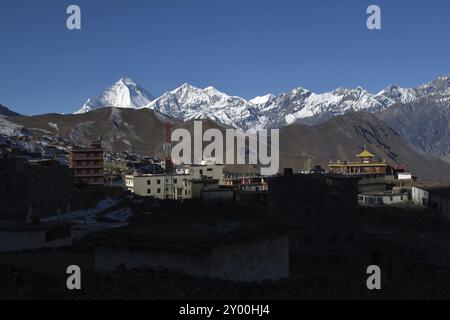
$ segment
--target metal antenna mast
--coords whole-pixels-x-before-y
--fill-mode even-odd
[[[165,126],[165,142],[163,146],[165,157],[165,175],[164,173],[165,182],[164,191],[165,199],[175,199],[174,176],[175,168],[172,160],[171,155],[173,147],[173,144],[171,140],[172,128],[170,121],[166,121]]]

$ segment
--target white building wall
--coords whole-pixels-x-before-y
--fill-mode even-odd
[[[392,204],[406,202],[408,201],[408,195],[395,195],[391,196],[383,196],[383,203],[386,204]]]
[[[427,206],[430,200],[430,196],[428,191],[421,189],[417,187],[412,187],[412,191],[411,192],[412,196],[412,200],[416,205],[423,206]]]
[[[190,167],[189,170],[190,174],[192,177],[192,179],[201,179],[204,177],[219,180],[219,184],[223,184],[224,175],[223,170],[223,165],[219,164],[207,164],[203,165],[195,165]]]
[[[145,197],[153,197],[161,199],[164,199],[166,195],[165,189],[168,186],[167,177],[163,175],[144,175],[140,176],[127,176],[126,180],[133,180],[132,182],[128,182],[128,189],[133,192],[137,195]],[[190,175],[174,175],[174,181],[173,186],[175,190],[175,198],[179,199],[183,198],[184,199],[192,197]]]

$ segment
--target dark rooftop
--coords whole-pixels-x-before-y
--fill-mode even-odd
[[[277,234],[283,234],[286,229],[261,222],[226,219],[209,219],[206,218],[194,220],[190,219],[182,220],[179,219],[175,220],[168,219],[151,222],[139,225],[130,226],[118,229],[102,231],[91,235],[90,239],[97,244],[115,246],[150,247],[189,251],[206,251],[212,248],[239,241],[260,238],[271,237]]]
[[[65,227],[69,227],[73,224],[62,222],[46,222],[34,223],[16,222],[0,221],[0,231],[16,232],[23,231],[29,231],[50,230],[56,228]]]
[[[417,185],[419,186],[415,186],[420,189],[425,190],[433,194],[437,194],[445,197],[450,198],[450,186],[448,185]]]

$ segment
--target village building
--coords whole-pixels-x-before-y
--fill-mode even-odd
[[[409,194],[406,192],[401,192],[385,191],[383,192],[373,192],[363,193],[358,195],[358,201],[360,205],[388,205],[393,204],[404,203],[409,201]]]
[[[185,166],[182,168],[176,168],[175,173],[171,174],[164,173],[160,174],[141,174],[137,173],[133,175],[125,175],[125,187],[131,192],[139,196],[148,197],[154,197],[160,199],[167,199],[167,198],[179,200],[183,199],[200,198],[202,190],[207,190],[218,189],[223,182],[223,165],[212,162],[204,162],[194,165]]]
[[[412,201],[417,205],[427,208],[435,212],[450,221],[450,186],[413,186],[411,193],[412,197]]]
[[[191,176],[187,174],[175,174],[170,176],[170,177],[164,174],[145,174],[139,175],[125,175],[125,186],[128,190],[136,195],[144,197],[153,197],[159,199],[164,199],[169,198],[179,200],[192,198],[192,191]],[[172,183],[169,183],[171,179]]]
[[[92,142],[90,147],[72,147],[69,154],[69,167],[74,170],[74,178],[79,181],[91,186],[104,186],[104,152],[100,141]]]
[[[0,220],[24,221],[38,218],[42,218],[59,213],[66,212],[73,200],[73,173],[71,169],[62,166],[53,160],[27,161],[21,158],[0,158],[0,202],[2,205],[0,213]]]
[[[270,225],[254,225],[250,229],[248,222],[237,220],[228,220],[207,219],[203,220],[162,221],[158,220],[147,224],[131,226],[119,229],[106,231],[92,235],[92,241],[95,245],[95,269],[102,272],[112,270],[122,265],[128,268],[147,268],[157,270],[168,270],[188,274],[193,276],[245,282],[250,281],[277,280],[289,277],[289,244],[288,237],[283,229],[277,229]]]
[[[238,176],[228,175],[223,180],[223,185],[229,187],[234,187],[241,191],[268,191],[268,186],[267,177],[263,176]]]
[[[291,233],[291,250],[294,255],[314,254],[321,255],[350,253],[355,249],[358,220],[358,212],[357,191],[358,178],[351,176],[331,174],[293,174],[292,170],[285,169],[285,174],[268,178],[269,188],[268,195],[269,213],[274,219],[282,221],[288,225],[297,227],[297,231]]]
[[[356,161],[342,161],[330,162],[329,167],[330,172],[338,174],[359,176],[358,188],[359,193],[378,191],[384,191],[386,187],[386,171],[387,165],[385,160],[377,160],[375,155],[370,152],[366,148],[356,156]]]
[[[32,250],[42,248],[55,247],[72,246],[71,224],[57,222],[53,223],[30,223],[8,222],[0,222],[0,252],[13,252],[27,250]]]
[[[223,164],[219,164],[212,160],[202,161],[198,164],[194,164],[186,166],[187,169],[193,180],[194,179],[205,179],[203,178],[218,180],[218,184],[223,184],[224,176],[224,168]]]

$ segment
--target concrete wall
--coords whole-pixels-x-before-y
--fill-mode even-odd
[[[225,166],[218,164],[208,164],[204,165],[194,165],[189,168],[190,173],[193,179],[201,179],[205,177],[217,180],[219,180],[219,184],[223,184],[224,175],[223,172],[223,167]]]
[[[214,249],[212,259],[212,276],[215,278],[232,280],[237,281],[259,281],[268,279],[275,280],[289,277],[289,241],[287,236],[272,239],[256,240],[247,241],[227,246]]]
[[[417,205],[427,207],[430,199],[430,195],[428,191],[416,187],[412,187],[412,193],[411,191],[412,197],[412,201]]]
[[[450,268],[450,236],[441,234],[436,234],[434,235],[427,235],[426,243],[427,245],[427,252],[428,264],[438,267],[443,268]]]
[[[162,269],[175,271],[195,276],[238,281],[259,281],[269,279],[289,278],[289,242],[286,235],[275,239],[253,240],[244,241],[221,247],[213,248],[211,252],[199,253],[188,251],[176,251],[167,249],[97,246],[95,252],[95,269],[101,271],[113,270],[121,265],[131,268],[139,268],[144,267],[157,270]]]
[[[152,269],[166,269],[185,273],[196,276],[208,276],[211,272],[211,264],[210,255],[195,253],[148,248],[112,247],[104,246],[100,246],[95,248],[95,269],[101,271],[113,270],[122,264],[128,268],[139,268],[146,267]]]
[[[358,200],[360,204],[365,205],[387,205],[391,204],[407,202],[409,200],[407,194],[399,195],[367,195],[362,194],[358,195]]]
[[[408,195],[394,195],[390,196],[383,196],[383,203],[386,204],[392,204],[406,202],[408,201]]]
[[[431,204],[431,208],[437,212],[443,217],[448,220],[450,220],[450,197],[445,197],[441,195],[435,194],[431,194],[431,198],[430,200]]]
[[[35,230],[33,231],[0,231],[0,252],[13,252],[18,251],[35,249],[49,247],[57,247],[68,246],[72,245],[72,237],[50,241],[46,241],[46,230]]]
[[[315,254],[319,255],[331,253],[337,250],[347,252],[354,243],[352,240],[357,232],[358,224],[357,180],[345,177],[329,178],[325,175],[287,175],[269,178],[269,213],[278,220],[292,226],[300,226],[299,230],[291,234],[292,254]]]
[[[358,183],[358,193],[363,193],[380,191],[384,191],[386,188],[386,179],[384,175],[361,175],[360,178],[361,178]]]
[[[234,190],[213,190],[211,191],[202,191],[201,194],[201,198],[206,201],[213,201],[211,202],[220,201],[226,201],[233,202],[235,198],[235,194]]]

